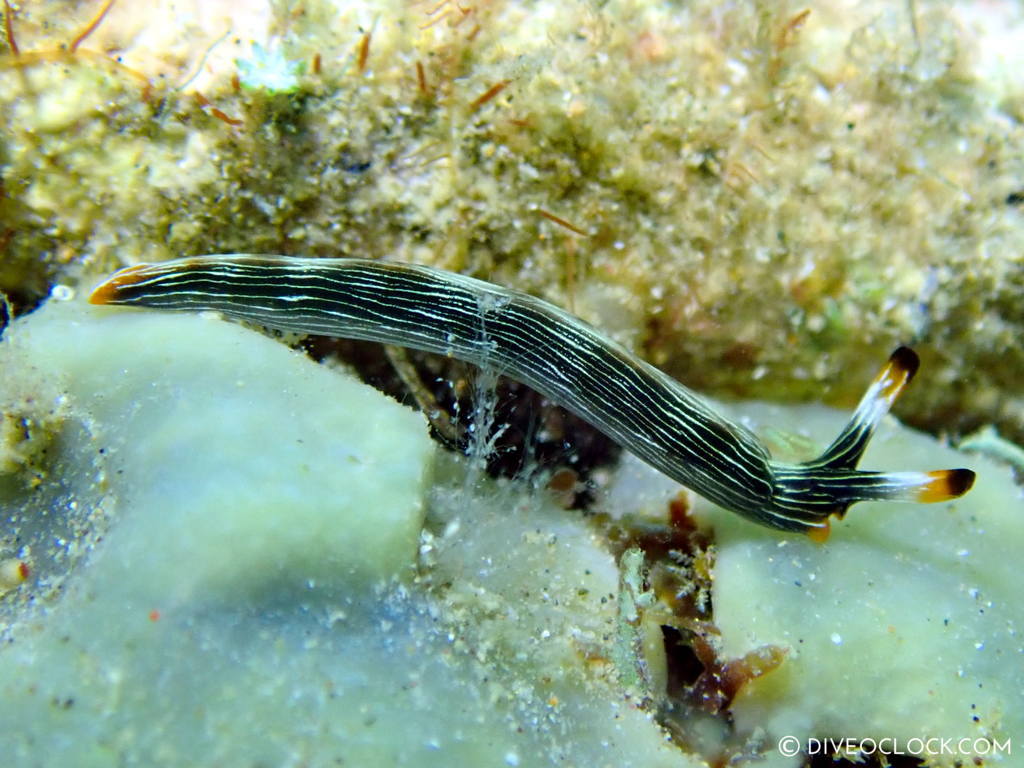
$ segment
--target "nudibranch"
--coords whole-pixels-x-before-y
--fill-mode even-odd
[[[918,357],[905,346],[896,350],[868,388],[848,424],[817,459],[799,464],[778,463],[750,431],[718,414],[695,393],[570,314],[534,296],[437,268],[357,258],[326,259],[251,255],[216,255],[137,265],[120,271],[94,290],[90,302],[195,312],[210,311],[276,329],[375,341],[443,354],[485,367],[524,383],[587,421],[658,470],[724,508],[771,528],[805,533],[821,541],[828,535],[830,516],[842,516],[851,504],[865,500],[937,502],[959,497],[973,486],[974,473],[967,469],[909,472],[858,471],[857,465],[877,425],[918,369]]]

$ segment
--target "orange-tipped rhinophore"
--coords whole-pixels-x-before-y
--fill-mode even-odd
[[[924,503],[932,503],[944,501],[959,497],[971,489],[975,480],[975,472],[965,469],[944,470],[934,471],[926,473],[931,480],[919,488],[917,494],[917,501]]]

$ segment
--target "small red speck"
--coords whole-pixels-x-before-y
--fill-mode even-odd
[[[370,48],[370,44],[372,36],[372,31],[368,31],[363,35],[360,43],[357,67],[358,74],[362,74],[365,70]]]
[[[157,622],[160,618],[160,612],[157,610],[152,610],[149,614],[150,621]]]
[[[29,576],[30,572],[29,566],[26,562],[22,561],[18,565],[18,571],[19,577],[23,580],[27,580]]]
[[[685,492],[680,492],[669,501],[669,524],[675,531],[682,532],[695,532],[697,528],[696,523],[690,512],[690,506],[689,499]]]
[[[469,105],[469,110],[474,111],[494,98],[504,90],[511,82],[510,80],[502,80],[491,87]]]
[[[211,115],[231,126],[235,127],[243,125],[243,120],[232,118],[228,116],[222,111],[211,106],[210,111]]]

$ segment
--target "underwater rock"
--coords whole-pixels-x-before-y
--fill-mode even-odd
[[[7,400],[41,376],[70,400],[67,417],[83,422],[91,436],[92,455],[106,463],[101,483],[114,499],[120,521],[105,543],[103,561],[111,581],[164,609],[197,599],[234,601],[267,582],[284,582],[301,591],[308,582],[352,588],[407,570],[413,563],[423,515],[422,495],[433,451],[416,413],[381,400],[372,389],[340,377],[274,341],[232,325],[197,316],[168,318],[145,313],[97,313],[72,302],[54,302],[9,328]],[[150,530],[143,544],[130,528],[137,524]],[[138,518],[128,511],[145,510]]]
[[[7,640],[0,650],[0,752],[13,764],[104,766],[258,765],[497,766],[553,764],[684,767],[702,765],[671,746],[650,713],[620,691],[612,666],[617,572],[613,557],[585,522],[515,486],[467,488],[457,464],[426,490],[433,453],[421,416],[255,332],[206,317],[103,310],[53,301],[6,331],[0,401],[18,406],[22,425],[35,409],[53,434],[43,454],[20,465],[31,482],[16,482],[19,462],[9,462],[0,498],[14,541],[31,517],[52,528],[60,505],[104,510],[81,520],[80,554],[37,568],[50,554],[39,546],[20,552],[37,574],[0,600],[1,628]]]
[[[21,54],[0,59],[0,135],[3,139],[0,286],[21,310],[47,294],[54,281],[75,284],[118,266],[185,255],[232,252],[382,257],[441,266],[532,292],[571,310],[697,390],[775,401],[854,402],[880,348],[912,343],[934,374],[899,412],[929,430],[959,432],[993,421],[1009,440],[1024,440],[1022,317],[1024,223],[1020,203],[1024,138],[1019,46],[1024,14],[1016,4],[822,2],[800,5],[704,0],[679,5],[638,0],[597,5],[307,0],[300,9],[265,1],[115,3],[75,51],[68,50],[98,9],[43,0],[6,16]]]
[[[861,463],[863,469],[914,470],[937,466],[971,466],[977,473],[977,484],[963,497],[937,505],[861,502],[852,507],[825,544],[768,530],[692,495],[688,513],[709,531],[714,544],[713,621],[720,633],[719,657],[734,660],[768,646],[786,650],[778,669],[746,682],[729,706],[739,735],[763,732],[770,765],[794,765],[775,746],[806,748],[808,739],[865,740],[866,750],[886,739],[889,753],[900,749],[932,766],[953,766],[981,758],[983,764],[1012,764],[1012,750],[1024,733],[1024,605],[1020,598],[1019,552],[1024,545],[1024,502],[1008,467],[979,456],[962,454],[887,418],[880,426]],[[800,461],[815,457],[839,430],[849,414],[818,406],[786,407],[744,402],[719,408],[758,432],[780,460]],[[622,464],[605,504],[650,521],[662,517],[680,488],[630,457]]]

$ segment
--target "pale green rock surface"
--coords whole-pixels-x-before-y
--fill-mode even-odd
[[[378,394],[314,364],[272,340],[211,318],[85,308],[77,303],[54,302],[11,329],[13,352],[66,393],[91,431],[94,448],[108,457],[107,481],[117,497],[118,510],[147,510],[143,515],[125,515],[106,545],[118,562],[103,562],[109,579],[164,610],[193,600],[236,600],[270,580],[302,589],[310,580],[328,585],[365,584],[402,571],[412,564],[423,516],[422,494],[432,450],[417,413],[400,407],[380,407]],[[145,537],[134,526],[146,527]]]
[[[887,425],[880,429],[862,463],[863,468],[935,469],[968,465],[979,474],[975,486],[965,497],[940,505],[861,504],[853,508],[825,545],[776,535],[719,512],[710,514],[720,546],[715,589],[716,613],[727,655],[737,656],[759,645],[775,644],[790,648],[790,657],[776,672],[750,685],[737,700],[733,710],[740,728],[766,727],[773,734],[899,739],[906,750],[913,738],[1010,740],[1017,751],[1024,747],[1024,610],[1019,553],[1024,545],[1024,503],[1007,467],[945,447],[924,435]],[[829,428],[816,409],[786,409],[744,409],[757,423],[802,424],[822,444],[839,430],[840,417]],[[990,764],[1022,765],[1021,756],[971,747],[963,754],[920,754],[929,765],[951,765],[981,755]]]
[[[8,472],[0,486],[8,548],[12,531],[32,539],[33,579],[0,600],[0,627],[8,641],[0,649],[0,753],[12,765],[285,766],[676,766],[700,766],[670,745],[652,717],[620,692],[611,669],[617,571],[612,557],[584,522],[523,492],[523,487],[469,489],[456,465],[426,494],[433,451],[419,415],[257,333],[209,318],[93,308],[54,301],[8,329],[0,353],[0,400],[62,419],[40,464],[51,471],[33,491],[20,490]],[[106,510],[77,520],[78,555],[32,528],[50,529],[70,504]]]
[[[9,641],[0,650],[0,750],[18,765],[376,765],[386,766],[513,765],[701,766],[671,744],[649,714],[623,693],[615,674],[617,568],[596,529],[514,482],[500,486],[468,480],[461,464],[447,460],[427,489],[433,452],[418,415],[256,333],[210,318],[95,308],[53,301],[7,330],[0,352],[4,408],[37,409],[35,431],[53,431],[35,464],[48,471],[31,491],[18,486],[10,469],[0,479],[7,549],[28,544],[34,580],[0,600],[0,627]],[[940,505],[859,504],[822,545],[765,530],[695,499],[693,512],[715,531],[714,621],[721,631],[720,658],[735,658],[769,643],[789,650],[780,668],[747,684],[731,706],[739,735],[767,745],[766,766],[796,764],[771,749],[780,738],[983,738],[1020,743],[1024,714],[1019,576],[1014,555],[1024,544],[1024,504],[1007,468],[944,447],[891,421],[880,428],[863,462],[864,468],[921,469],[968,466],[979,472],[977,486],[964,498]],[[794,460],[817,454],[849,415],[818,407],[784,408],[747,404],[730,410]],[[656,519],[679,487],[627,459],[603,506]],[[951,766],[956,755],[926,755],[928,766]],[[1012,755],[985,765],[1017,765]]]
[[[888,419],[878,430],[861,464],[864,469],[917,470],[970,467],[979,474],[974,488],[962,498],[940,504],[857,503],[823,546],[802,537],[772,532],[693,496],[693,514],[713,529],[717,552],[713,576],[714,623],[721,631],[720,657],[732,660],[766,644],[787,648],[788,656],[778,669],[745,685],[731,707],[740,734],[764,727],[770,748],[786,735],[805,743],[808,738],[898,739],[897,749],[919,748],[913,738],[971,739],[966,754],[917,752],[927,765],[948,766],[980,756],[986,765],[1020,765],[1024,733],[1024,609],[1019,553],[1024,545],[1024,502],[1008,468],[979,456],[960,453]],[[814,457],[840,430],[850,414],[817,406],[783,407],[747,403],[721,409],[761,434],[780,458],[803,460]],[[680,487],[634,461],[627,462],[606,503],[651,517],[664,513],[665,503]],[[973,748],[975,738],[1011,743],[1012,754]],[[768,755],[769,765],[799,765],[774,751]],[[784,455],[800,445],[799,455]]]

